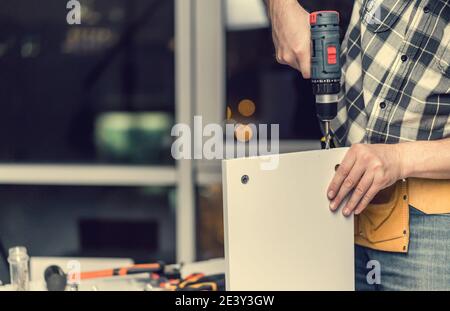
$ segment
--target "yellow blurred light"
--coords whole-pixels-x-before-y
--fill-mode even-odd
[[[249,99],[245,99],[241,101],[240,101],[238,105],[238,110],[240,114],[246,117],[250,117],[251,116],[255,113],[256,107],[255,103],[251,100]]]
[[[249,125],[239,124],[236,126],[235,133],[236,139],[242,142],[246,142],[251,140],[253,136],[253,131],[252,129]]]
[[[229,120],[232,118],[232,111],[230,107],[231,106],[227,106],[226,111],[226,119]]]

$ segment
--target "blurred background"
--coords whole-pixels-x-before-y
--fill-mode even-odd
[[[276,63],[269,24],[262,0],[81,0],[81,25],[69,25],[66,20],[68,12],[66,0],[0,0],[0,240],[5,248],[24,244],[32,256],[129,257],[139,261],[165,260],[169,262],[198,260],[223,256],[222,194],[220,161],[174,161],[170,154],[172,125],[181,122],[190,124],[194,115],[203,115],[203,122],[225,122],[280,124],[281,152],[315,149],[321,136],[315,114],[310,83],[294,70]],[[347,27],[353,1],[331,1],[303,0],[302,4],[309,10],[333,9],[341,12],[343,30]],[[0,280],[8,280],[6,266],[0,263]]]

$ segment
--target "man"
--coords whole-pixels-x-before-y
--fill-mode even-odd
[[[350,24],[342,46],[343,74],[343,94],[339,106],[338,116],[331,126],[337,145],[351,147],[337,171],[329,187],[327,195],[330,200],[330,209],[335,212],[347,194],[350,200],[341,208],[345,217],[355,213],[356,290],[450,290],[450,58],[450,0],[356,0]],[[296,0],[266,0],[271,20],[277,60],[300,71],[305,79],[310,77],[311,57],[309,15]],[[366,281],[366,263],[371,260],[378,260],[381,268],[381,285]]]

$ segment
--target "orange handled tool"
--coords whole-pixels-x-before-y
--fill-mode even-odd
[[[132,274],[147,273],[160,273],[164,272],[164,264],[160,263],[153,263],[149,264],[138,264],[127,267],[118,268],[86,272],[80,272],[80,279],[83,280],[90,279],[111,277],[116,276],[123,276]]]

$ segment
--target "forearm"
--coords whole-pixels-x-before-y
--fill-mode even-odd
[[[405,178],[414,177],[418,178],[439,179],[450,179],[450,139],[441,139],[443,140],[431,141],[421,141],[398,144],[399,152],[402,164],[402,177]]]
[[[271,18],[273,11],[285,7],[291,4],[292,3],[298,3],[298,1],[296,0],[264,0],[269,16]]]

